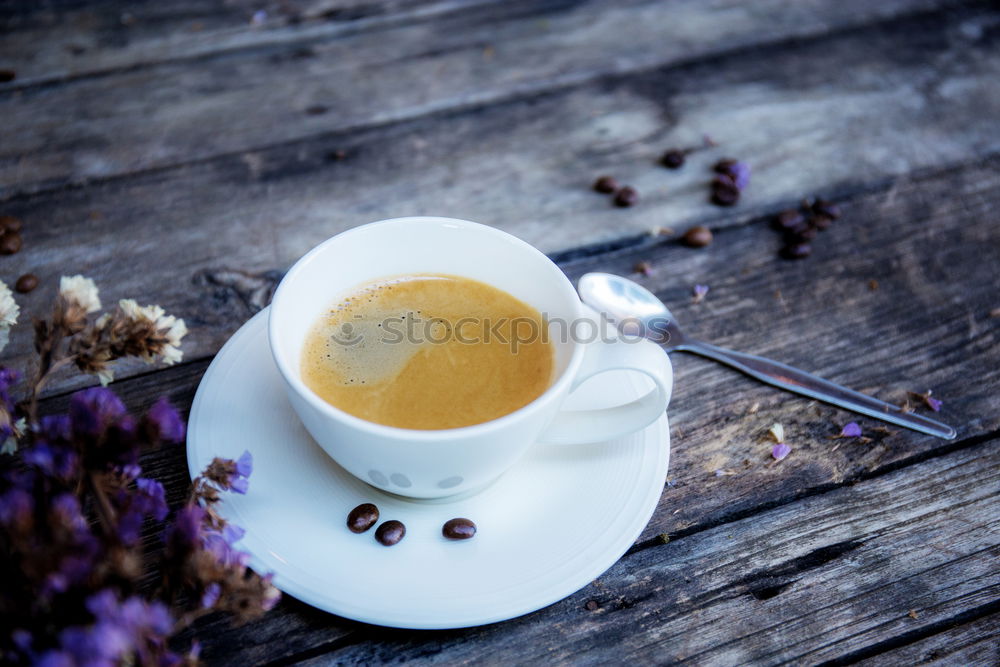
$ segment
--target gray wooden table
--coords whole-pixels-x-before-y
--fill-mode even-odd
[[[261,620],[238,629],[211,617],[196,626],[209,664],[501,663],[900,664],[994,665],[1000,661],[1000,295],[1000,15],[994,3],[933,0],[657,1],[177,0],[169,2],[10,0],[0,10],[0,212],[24,220],[24,250],[0,259],[0,279],[36,272],[43,287],[19,299],[26,316],[47,304],[60,274],[84,273],[96,279],[108,303],[123,296],[160,304],[190,324],[184,363],[166,370],[126,367],[114,386],[137,408],[165,393],[185,407],[220,344],[266,302],[282,271],[315,243],[358,224],[399,215],[436,214],[482,221],[513,232],[551,254],[572,278],[594,269],[629,274],[644,260],[653,269],[635,277],[668,301],[692,333],[716,343],[786,361],[895,403],[931,388],[961,435],[951,443],[858,418],[869,440],[831,440],[852,415],[769,389],[703,360],[676,355],[672,466],[658,509],[635,546],[605,574],[570,598],[521,619],[448,633],[389,630],[336,618],[289,598]],[[782,261],[770,219],[778,212],[817,194],[840,202],[843,213],[804,261]],[[738,205],[720,209],[707,201],[712,163],[726,155],[748,161],[754,174]],[[179,448],[148,453],[143,464],[166,482],[177,504],[187,479],[184,452]],[[588,187],[603,172],[635,185],[643,198],[634,208],[618,209]],[[720,145],[691,154],[681,170],[656,165],[665,148],[700,145],[706,133]],[[793,454],[773,463],[765,431],[783,423]],[[698,223],[715,231],[711,246],[691,250],[677,238]],[[24,363],[31,337],[15,332],[4,362]],[[60,409],[76,383],[52,385],[44,410]],[[692,304],[692,285],[712,287],[704,301]]]

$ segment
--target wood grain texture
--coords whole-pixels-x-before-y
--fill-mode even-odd
[[[84,273],[98,280],[109,303],[124,296],[158,303],[192,324],[185,354],[197,358],[213,354],[254,307],[254,289],[326,237],[361,223],[399,215],[444,214],[495,224],[550,252],[592,243],[617,243],[659,225],[709,224],[716,228],[742,224],[817,192],[838,196],[888,184],[915,171],[971,160],[1000,148],[991,109],[999,103],[1000,50],[989,48],[1000,33],[989,32],[997,14],[972,10],[832,36],[800,46],[791,60],[786,47],[723,58],[712,63],[652,71],[545,96],[323,138],[9,201],[3,210],[25,219],[25,250],[0,264],[7,282],[30,270],[42,278],[44,287],[21,300],[27,312],[43,307],[60,274]],[[754,166],[754,178],[739,207],[723,210],[708,204],[706,183],[713,161],[726,153],[746,158]],[[685,169],[672,173],[653,164],[663,147],[697,140],[700,129],[714,129],[726,147],[693,155]],[[594,176],[605,171],[639,187],[644,199],[635,209],[618,209],[588,188]],[[23,360],[30,341],[16,334],[6,356]],[[934,137],[934,151],[912,137]]]
[[[219,53],[327,38],[421,21],[446,12],[496,0],[283,0],[279,3],[250,0],[172,0],[168,2],[138,2],[123,0],[64,1],[10,0],[0,7],[0,31],[6,35],[0,47],[0,64],[17,72],[16,86],[35,85],[104,74],[118,70],[133,69],[167,61],[193,61]]]
[[[670,546],[774,507],[810,503],[830,489],[861,485],[894,469],[923,470],[915,464],[996,436],[999,424],[994,398],[1000,385],[1000,321],[988,315],[996,307],[995,270],[989,263],[966,263],[963,258],[1000,251],[1000,239],[989,213],[1000,205],[1000,162],[990,162],[915,179],[844,201],[844,215],[819,241],[814,257],[796,264],[775,257],[778,239],[765,220],[723,230],[710,247],[694,251],[668,239],[647,238],[635,247],[562,262],[571,277],[592,269],[628,273],[640,258],[652,261],[654,275],[639,279],[670,303],[680,321],[707,340],[784,360],[889,400],[904,400],[906,390],[932,388],[946,403],[940,418],[960,427],[962,441],[950,443],[894,428],[889,436],[872,431],[878,423],[784,394],[696,358],[673,354],[677,385],[670,411],[673,437],[670,479],[657,510],[632,554],[658,549],[660,533],[672,536]],[[328,616],[290,600],[257,624],[232,630],[223,619],[208,620],[200,634],[215,638],[206,655],[234,665],[320,653],[361,642],[370,649],[384,631]],[[206,360],[131,378],[116,385],[133,410],[145,409],[164,392],[186,410],[207,364]],[[151,452],[143,458],[145,471],[166,482],[171,503],[180,503],[188,474],[182,447]],[[588,616],[578,617],[579,595],[556,615],[539,622],[550,629],[549,646],[602,625]],[[794,452],[778,465],[771,462],[766,430],[774,421],[783,423]],[[481,634],[453,634],[505,651],[512,644],[503,624]],[[847,420],[859,420],[873,442],[829,440]],[[433,652],[439,637],[390,633],[387,638]],[[690,304],[690,285],[708,282],[713,289],[701,304]],[[869,520],[845,505],[842,515],[863,529]],[[64,396],[46,400],[44,412],[59,410],[68,399]],[[856,649],[886,640],[889,633],[852,645]],[[964,574],[939,574],[944,582],[963,580]],[[644,594],[632,591],[620,605]],[[458,659],[450,647],[442,659]]]
[[[810,2],[715,2],[708,8],[698,0],[670,3],[641,0],[601,5],[561,0],[520,0],[441,13],[436,19],[276,43],[189,61],[170,61],[52,85],[20,86],[0,93],[5,138],[0,147],[0,197],[229,154],[260,150],[283,143],[461,108],[532,96],[614,74],[675,65],[782,40],[806,40],[880,19],[891,27],[899,17],[943,3],[920,0]],[[664,114],[648,104],[624,113],[640,116],[627,123],[636,132],[650,131],[649,121]],[[744,100],[735,87],[728,98],[730,105],[762,104],[750,87]],[[580,112],[608,115],[609,109],[583,107],[564,120],[572,122]],[[579,122],[559,123],[559,134],[578,131]],[[699,118],[700,131],[725,132]],[[614,132],[620,119],[604,118],[603,125]],[[832,104],[838,96],[831,90],[826,102]]]
[[[948,627],[942,631],[896,649],[858,662],[861,667],[892,667],[896,665],[920,665],[926,667],[944,667],[950,665],[960,665],[964,667],[990,667],[1000,664],[1000,613],[993,613],[968,623],[963,623]]]

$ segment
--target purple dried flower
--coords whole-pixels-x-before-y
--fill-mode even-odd
[[[740,160],[728,159],[722,159],[713,168],[715,172],[729,179],[729,183],[739,191],[743,190],[749,183],[751,170],[749,164]]]
[[[205,608],[210,608],[214,606],[219,599],[221,594],[221,586],[217,583],[213,582],[207,586],[201,598],[201,606]]]
[[[64,480],[69,480],[74,476],[78,469],[79,458],[75,452],[62,445],[51,445],[43,441],[39,441],[24,450],[23,460],[27,463],[36,467],[49,476]]]
[[[94,387],[77,392],[71,399],[69,407],[69,415],[72,431],[75,435],[91,438],[98,437],[113,425],[119,423],[126,415],[126,410],[124,405],[118,397],[109,389],[102,387]]]
[[[30,524],[34,507],[34,500],[28,492],[20,488],[12,488],[0,496],[0,524],[8,526],[20,525],[24,526]]]
[[[848,422],[842,429],[838,437],[846,438],[849,437],[860,437],[862,434],[862,429],[856,422]]]
[[[130,480],[138,478],[142,471],[140,466],[137,464],[132,463],[122,466],[121,470],[123,475]]]
[[[247,478],[233,476],[229,489],[232,491],[241,494],[246,494],[249,486]]]
[[[63,527],[73,532],[88,531],[88,525],[86,519],[82,516],[81,506],[76,495],[68,492],[59,495],[54,498],[51,504],[51,516]]]
[[[729,172],[737,188],[741,190],[745,189],[749,185],[751,170],[749,164],[742,161],[736,161],[731,167]]]
[[[162,397],[152,406],[146,416],[145,420],[150,438],[153,442],[160,441],[173,444],[182,442],[185,436],[185,424],[178,411],[174,408],[166,397]]]
[[[701,284],[697,284],[693,286],[692,291],[693,296],[692,303],[700,303],[708,293],[710,291],[710,287],[706,285]]]
[[[172,550],[183,553],[191,550],[201,545],[202,539],[202,528],[206,515],[205,509],[197,505],[188,505],[177,511],[171,524],[165,532],[165,540]]]
[[[160,522],[166,517],[168,510],[164,488],[161,483],[155,480],[146,478],[138,478],[136,481],[137,493],[133,495],[134,502],[137,509],[144,514],[151,516]]]
[[[907,393],[912,397],[921,400],[928,408],[935,412],[939,412],[943,405],[943,401],[933,398],[931,389],[923,393],[911,392]]]
[[[791,451],[791,447],[784,443],[776,443],[772,448],[772,456],[776,461],[780,461],[787,457]]]
[[[129,508],[119,513],[117,520],[116,531],[122,543],[126,545],[133,545],[137,543],[141,534],[141,529],[145,518],[143,513],[133,508]]]
[[[56,443],[65,443],[70,441],[72,436],[70,418],[66,415],[51,415],[40,418],[39,422],[38,437],[44,441]]]
[[[236,473],[243,477],[249,477],[252,472],[253,464],[252,454],[248,451],[245,451],[236,462]]]
[[[245,567],[249,562],[249,555],[234,548],[223,533],[213,531],[205,533],[203,538],[203,542],[205,550],[214,555],[219,562],[228,567]]]

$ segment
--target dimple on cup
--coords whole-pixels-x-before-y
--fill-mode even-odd
[[[269,341],[274,360],[285,382],[290,403],[313,438],[339,465],[360,479],[384,491],[413,498],[437,498],[473,491],[488,485],[510,467],[532,446],[563,445],[608,441],[642,429],[660,417],[668,405],[672,386],[672,369],[666,353],[653,343],[602,337],[586,341],[554,333],[550,336],[555,356],[554,379],[544,393],[529,404],[500,418],[466,427],[441,430],[412,430],[377,424],[346,413],[323,400],[303,382],[300,370],[301,354],[309,330],[330,305],[363,285],[389,277],[410,274],[447,274],[471,278],[499,288],[539,310],[548,322],[577,323],[587,321],[594,327],[602,326],[595,313],[584,305],[564,273],[540,251],[510,234],[474,222],[438,217],[408,217],[366,224],[333,237],[308,252],[288,271],[276,291],[270,309],[268,327]],[[651,378],[654,388],[644,396],[615,407],[592,410],[563,410],[563,402],[582,382],[598,373],[618,369],[634,370]]]

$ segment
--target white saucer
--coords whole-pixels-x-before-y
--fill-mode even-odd
[[[251,554],[251,566],[258,572],[274,572],[274,583],[283,591],[318,608],[358,621],[401,628],[437,629],[473,626],[509,619],[542,608],[579,590],[609,568],[633,544],[653,513],[664,485],[669,456],[669,433],[666,415],[643,431],[607,444],[572,446],[537,446],[496,482],[473,496],[442,501],[413,501],[384,493],[358,480],[335,464],[306,432],[286,400],[283,384],[268,349],[265,310],[246,323],[224,346],[207,371],[197,391],[189,421],[188,464],[193,477],[215,456],[237,458],[245,449],[253,453],[254,468],[247,495],[226,494],[220,513],[247,530],[239,547]],[[570,399],[573,408],[607,407],[645,393],[652,382],[637,373],[608,372],[584,384]],[[374,529],[357,536],[344,525],[349,511],[362,502],[375,502],[383,519],[403,520],[407,532],[400,544],[387,548],[374,541]],[[465,542],[450,542],[440,535],[444,521],[465,516],[478,524],[478,535]]]

